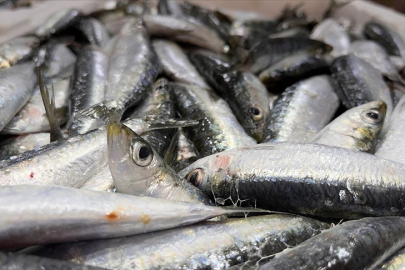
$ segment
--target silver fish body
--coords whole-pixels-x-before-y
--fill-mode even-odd
[[[83,34],[89,43],[96,46],[103,47],[109,39],[109,34],[105,26],[98,20],[94,18],[80,18],[77,23],[76,26]]]
[[[363,216],[375,216],[404,215],[405,203],[403,199],[403,194],[405,187],[405,165],[384,159],[369,154],[352,150],[315,144],[279,143],[264,144],[225,151],[200,159],[180,172],[180,176],[184,177],[209,195],[215,197],[218,202],[238,201],[259,207],[280,211],[285,211],[337,218],[355,218]]]
[[[204,80],[199,74],[195,67],[191,64],[186,54],[182,50],[180,46],[173,42],[164,40],[154,40],[152,43],[155,51],[159,58],[165,73],[168,76],[173,80],[178,82],[185,83],[194,84],[201,87],[209,87]]]
[[[50,243],[57,243],[84,240],[113,238],[161,230],[194,223],[227,213],[244,212],[240,210],[229,210],[198,204],[170,201],[144,197],[140,197],[123,194],[74,189],[70,188],[53,186],[35,186],[26,185],[22,186],[0,187],[3,217],[0,222],[0,245],[2,249]]]
[[[386,108],[385,102],[380,101],[374,101],[350,109],[345,112],[335,119],[320,131],[310,142],[314,143],[346,148],[365,152],[374,153],[375,147],[378,141],[381,130],[384,123]]]
[[[17,113],[28,101],[33,93],[36,82],[37,82],[36,77],[34,70],[34,66],[31,62],[26,64],[20,65],[4,70],[0,70],[0,131],[8,124]]]
[[[81,14],[78,10],[74,9],[64,9],[55,13],[48,18],[46,20],[42,25],[35,30],[35,35],[42,40],[48,38],[52,35],[70,26],[75,23]]]
[[[103,167],[96,173],[89,178],[80,188],[81,189],[109,192],[115,192],[115,185],[108,164],[107,165]]]
[[[50,143],[50,133],[33,133],[29,134],[23,135],[5,140],[0,144],[0,159],[3,160],[10,158],[12,156],[16,156],[21,154],[27,151],[33,150],[40,147]]]
[[[373,269],[379,269],[396,270],[400,270],[405,268],[405,249],[403,248],[401,248],[393,254],[378,266],[375,268]]]
[[[173,163],[169,164],[177,173],[183,169],[198,159],[199,155],[199,154],[193,143],[187,136],[183,129],[179,129],[178,140],[176,143],[175,153],[174,153],[172,162]]]
[[[116,239],[57,245],[46,247],[40,250],[36,254],[41,256],[60,259],[78,263],[115,269],[208,269],[226,269],[230,266],[254,259],[258,259],[269,256],[282,250],[288,246],[294,246],[315,235],[329,226],[324,223],[299,216],[271,215],[226,220],[221,222],[210,222],[161,232]]]
[[[187,85],[173,84],[173,93],[175,97],[177,107],[181,114],[195,120],[199,120],[200,124],[186,129],[200,154],[202,157],[229,149],[241,147],[256,144],[255,140],[248,135],[239,123],[228,105],[225,101],[215,94],[213,90],[203,88],[193,85]]]
[[[50,130],[49,122],[46,113],[41,94],[38,87],[36,87],[33,94],[28,102],[24,106],[4,128],[1,132],[3,134],[24,134],[36,132],[45,132]],[[55,102],[55,106],[57,110],[59,122],[61,125],[67,122],[67,111],[70,88],[70,78],[61,79],[57,78],[45,84],[49,89],[54,88]]]
[[[325,75],[313,77],[295,84],[286,89],[275,102],[270,121],[265,132],[265,142],[271,141],[306,142],[310,141],[332,118],[339,105],[339,99],[334,90],[330,77]]]
[[[0,45],[0,69],[9,67],[16,64],[18,62],[26,59],[32,56],[35,50],[39,44],[39,39],[34,36],[27,36],[23,37],[18,37],[11,40]]]

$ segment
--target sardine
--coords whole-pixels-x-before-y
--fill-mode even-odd
[[[34,90],[37,81],[36,76],[34,70],[34,65],[31,63],[26,63],[28,64],[18,65],[4,70],[0,70],[0,131],[8,124],[22,107],[27,103],[31,96]]]
[[[386,108],[386,104],[381,101],[375,101],[351,108],[335,119],[318,133],[310,142],[356,150],[364,152],[374,153],[375,147],[378,141],[380,132],[384,123]]]
[[[108,142],[109,167],[114,180],[115,186],[118,192],[139,196],[144,196],[188,202],[210,204],[210,201],[204,193],[179,177],[177,173],[167,165],[152,147],[143,139],[129,128],[123,125],[110,125],[108,129],[108,134],[107,138]]]
[[[309,38],[310,36],[310,32],[306,29],[308,28],[300,27],[295,27],[297,28],[292,28],[290,29],[277,32],[274,33],[269,35],[269,38],[286,38],[290,37],[303,38]]]
[[[91,119],[81,119],[76,118],[76,114],[83,110],[88,108],[103,101],[105,97],[105,91],[108,73],[108,57],[102,50],[95,46],[89,45],[82,49],[77,58],[72,84],[72,88],[70,96],[69,113],[70,117],[69,124],[69,135],[82,134],[89,130],[91,130],[93,125],[97,125],[97,120]]]
[[[405,268],[405,248],[401,248],[390,257],[388,258],[378,266],[373,269],[379,269],[396,270],[400,270]]]
[[[174,153],[170,153],[174,156],[173,157],[169,165],[177,172],[181,171],[183,169],[191,164],[197,160],[199,156],[199,154],[193,143],[187,136],[183,129],[179,129],[178,134],[173,137],[177,140],[175,142],[171,142],[176,144],[174,148]]]
[[[30,99],[23,107],[4,128],[1,132],[3,134],[24,134],[36,132],[44,132],[50,130],[49,122],[46,113],[43,101],[38,87],[35,87],[34,92]],[[54,87],[55,92],[55,103],[57,111],[57,117],[61,124],[66,123],[68,110],[68,100],[70,89],[69,90],[70,78],[60,79],[57,78],[47,83],[48,90]]]
[[[267,88],[270,92],[277,93],[283,92],[287,87],[303,79],[308,78],[312,76],[318,75],[325,74],[329,73],[329,66],[326,61],[322,58],[311,55],[305,54],[294,54],[283,59],[277,62],[261,72],[258,76],[260,80]]]
[[[312,32],[310,36],[311,39],[322,41],[329,45],[333,47],[333,50],[329,53],[334,57],[338,57],[343,55],[347,55],[349,53],[350,45],[350,39],[348,35],[335,19],[331,18],[327,18],[329,19],[324,20],[315,27]]]
[[[174,40],[199,46],[218,53],[227,53],[230,49],[226,42],[220,38],[216,32],[204,26],[188,20],[180,19],[169,16],[159,15],[144,15],[143,20],[148,31],[151,35],[163,37],[167,37]]]
[[[355,221],[351,221],[338,225],[315,236],[297,246],[279,253],[269,262],[258,268],[267,270],[274,269],[280,270],[289,269],[372,269],[405,244],[405,218],[401,217],[386,217],[382,218],[366,218]]]
[[[403,139],[405,134],[405,96],[402,96],[399,102],[395,108],[389,121],[390,121],[387,125],[387,131],[385,135],[381,139],[377,146],[376,150],[375,155],[382,158],[405,164],[405,155],[404,151],[405,147],[405,144]]]
[[[53,186],[39,186],[23,185],[4,187],[0,188],[2,211],[2,218],[0,222],[0,248],[14,248],[34,245],[77,241],[84,240],[113,238],[144,233],[172,228],[191,224],[224,214],[249,212],[245,209],[232,209],[228,210],[217,207],[182,202],[178,202],[145,197],[140,197],[123,194],[74,189],[70,188]]]
[[[231,219],[220,222],[212,222],[159,232],[116,239],[83,242],[70,244],[54,245],[40,249],[36,254],[42,256],[112,269],[226,269],[230,266],[254,259],[259,259],[271,255],[288,247],[294,246],[311,237],[318,234],[329,226],[322,222],[303,217],[282,215],[273,215],[269,216],[259,216],[247,218]]]
[[[89,18],[80,18],[77,22],[75,26],[76,28],[80,30],[80,31],[88,42],[93,45],[100,46],[98,47],[103,47],[109,39],[109,34],[105,26],[98,20],[97,19],[88,17]]]
[[[363,60],[371,65],[376,69],[381,72],[384,76],[393,81],[398,82],[404,85],[405,83],[404,79],[402,79],[393,63],[390,60],[389,56],[383,47],[381,47],[377,42],[363,40],[359,40],[351,43],[350,48],[350,52],[354,54],[357,57]]]
[[[247,134],[239,123],[226,102],[218,96],[210,89],[206,89],[193,85],[189,85],[173,84],[173,93],[175,97],[176,105],[181,114],[195,120],[199,120],[199,124],[195,126],[186,129],[200,154],[201,158],[202,157],[216,153],[229,149],[256,144],[255,140]]]
[[[225,151],[200,159],[179,173],[183,177],[222,203],[242,202],[267,209],[335,218],[357,218],[363,216],[405,215],[405,203],[403,196],[405,185],[405,165],[389,161],[370,154],[352,150],[315,144],[279,143],[264,144]]]
[[[39,44],[39,39],[34,36],[25,36],[21,37],[17,37],[7,42],[0,44],[0,69],[9,67],[16,64],[20,61],[25,60],[29,58],[33,55],[35,50]]]
[[[1,142],[0,147],[0,160],[4,160],[10,158],[10,157],[19,155],[27,151],[33,150],[40,147],[50,143],[50,133],[35,133],[31,134],[22,135],[17,137],[10,138]]]
[[[387,27],[387,26],[377,22],[371,22],[367,23],[364,27],[363,32],[366,37],[380,44],[386,50],[389,55],[399,56],[405,59],[405,43],[403,39],[396,33],[392,30]]]
[[[266,130],[264,141],[276,141],[280,142],[284,141],[293,142],[307,142],[313,138],[319,131],[327,125],[332,118],[339,105],[339,99],[334,91],[330,77],[325,75],[313,77],[295,84],[286,89],[275,102],[270,121]]]
[[[102,167],[100,171],[90,177],[80,188],[81,189],[110,192],[115,192],[115,185],[108,164],[106,166]]]
[[[331,51],[332,47],[322,42],[304,38],[276,38],[272,39],[264,40],[259,43],[250,50],[246,59],[244,59],[244,64],[243,69],[248,70],[255,74],[259,73],[274,63],[294,53],[301,52],[306,52],[312,55],[321,55]]]
[[[173,42],[164,40],[154,40],[152,44],[157,55],[162,65],[164,71],[166,75],[174,81],[185,83],[194,84],[200,87],[209,87],[204,80],[200,75],[196,69],[190,62],[186,54],[182,50],[180,46]]]
[[[77,21],[81,14],[79,10],[73,9],[64,9],[57,12],[52,15],[39,27],[35,31],[35,35],[42,40],[49,38],[50,36],[67,28],[72,25]]]
[[[218,60],[207,57],[203,54],[196,53],[189,56],[199,71],[220,95],[227,101],[233,112],[247,133],[260,143],[263,139],[263,135],[264,129],[270,118],[270,114],[268,96],[267,90],[261,82],[251,73],[236,71],[227,71],[222,69],[223,65],[217,63]]]
[[[28,270],[26,269],[34,270],[42,270],[46,269],[59,270],[103,270],[104,268],[97,267],[91,266],[80,265],[73,263],[63,261],[59,261],[54,259],[43,258],[35,256],[29,255],[18,254],[6,253],[0,253],[0,264],[2,270]]]

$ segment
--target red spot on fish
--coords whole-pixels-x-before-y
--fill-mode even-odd
[[[220,156],[222,157],[217,156],[215,163],[216,167],[218,168],[222,168],[224,169],[228,167],[230,160],[230,156]]]
[[[33,178],[34,177],[34,173],[32,172],[31,171],[30,178]]]
[[[106,219],[109,221],[113,221],[118,219],[118,215],[113,211],[114,212],[111,212],[106,215]]]

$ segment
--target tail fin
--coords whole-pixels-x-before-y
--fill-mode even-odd
[[[171,142],[167,150],[163,159],[166,164],[170,166],[173,164],[175,157],[175,152],[177,147],[180,134],[180,132],[178,129],[177,131],[172,138]]]

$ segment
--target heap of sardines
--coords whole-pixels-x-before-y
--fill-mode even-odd
[[[62,10],[51,16],[37,29],[0,45],[0,269],[370,269],[403,269],[405,265],[405,60],[405,42],[395,29],[376,20],[358,26],[335,12],[342,7],[333,1],[320,20],[312,20],[297,6],[287,6],[277,18],[265,18],[249,13],[207,9],[188,2],[118,0],[115,7],[86,14],[74,9]],[[0,1],[12,6],[15,1]]]

